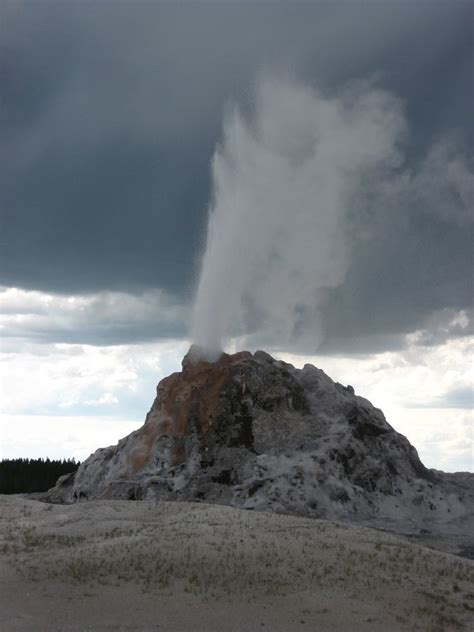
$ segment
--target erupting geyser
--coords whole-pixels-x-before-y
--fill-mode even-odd
[[[374,171],[387,171],[399,162],[396,144],[405,127],[398,100],[366,83],[355,84],[336,98],[327,98],[314,90],[285,80],[267,79],[259,83],[256,93],[254,115],[248,120],[236,109],[226,118],[222,144],[217,148],[213,161],[213,202],[210,210],[207,241],[192,321],[192,340],[215,358],[228,337],[240,336],[242,346],[275,346],[291,342],[294,348],[311,340],[311,349],[316,349],[320,337],[319,312],[324,291],[338,286],[344,281],[349,264],[351,227],[349,218],[364,183],[375,180]]]

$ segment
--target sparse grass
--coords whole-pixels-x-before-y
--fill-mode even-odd
[[[405,542],[379,532],[326,522],[240,511],[222,507],[171,503],[125,503],[122,516],[119,503],[110,503],[102,520],[94,517],[95,505],[91,503],[82,506],[58,507],[39,512],[36,508],[18,512],[13,518],[0,520],[0,553],[5,554],[26,577],[34,581],[51,580],[75,584],[116,586],[129,582],[140,585],[144,592],[170,592],[181,591],[207,599],[234,598],[257,599],[259,595],[285,595],[302,591],[340,590],[345,595],[358,599],[378,599],[387,594],[407,594],[407,602],[400,605],[400,624],[414,616],[429,622],[429,630],[462,629],[463,622],[473,609],[474,565],[469,561]]]

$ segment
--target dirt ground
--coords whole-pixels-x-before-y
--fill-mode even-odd
[[[307,631],[340,631],[469,630],[474,624],[474,562],[407,542],[375,530],[322,521],[194,503],[169,503],[106,501],[94,501],[68,506],[46,504],[16,496],[0,496],[0,632],[131,632],[146,631],[246,632],[268,630],[276,632]]]

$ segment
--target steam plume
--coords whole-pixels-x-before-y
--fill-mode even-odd
[[[228,336],[260,331],[261,340],[286,343],[299,337],[304,322],[311,321],[315,347],[320,336],[318,310],[321,289],[336,287],[343,282],[349,263],[350,247],[345,225],[352,199],[361,183],[371,173],[398,162],[397,142],[405,126],[399,102],[387,93],[365,84],[354,85],[337,98],[326,98],[316,91],[295,83],[273,79],[263,80],[257,88],[254,115],[247,121],[237,108],[226,117],[222,145],[216,150],[212,167],[214,195],[210,211],[207,242],[193,315],[192,338],[200,346],[211,351],[221,349]]]

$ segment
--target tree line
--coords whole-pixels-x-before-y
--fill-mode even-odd
[[[80,463],[73,459],[53,460],[40,458],[36,459],[20,458],[18,459],[3,459],[0,463],[0,494],[25,493],[39,492],[46,491],[55,485],[58,478],[63,475],[75,471]]]

